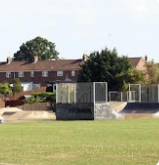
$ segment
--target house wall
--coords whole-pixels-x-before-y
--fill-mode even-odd
[[[13,82],[15,78],[19,78],[21,82],[33,82],[33,84],[41,84],[41,86],[42,86],[46,85],[46,81],[56,81],[58,80],[60,82],[65,82],[66,77],[67,78],[71,80],[71,82],[76,82],[77,80],[79,71],[75,71],[75,76],[73,76],[71,75],[71,71],[63,71],[63,76],[57,76],[57,71],[48,71],[48,77],[42,77],[42,71],[34,71],[34,77],[31,77],[30,72],[29,70],[28,72],[24,72],[24,77],[18,77],[18,72],[11,72],[11,77],[9,78],[6,77],[6,72],[0,72],[0,83],[7,81],[7,82],[12,83],[13,83]]]
[[[146,61],[145,60],[141,58],[136,67],[137,70],[144,71],[146,74],[147,70],[146,65]]]

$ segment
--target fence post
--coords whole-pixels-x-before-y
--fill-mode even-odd
[[[95,82],[93,82],[93,102],[95,106]]]
[[[141,102],[141,84],[139,84],[139,102]]]
[[[121,103],[123,100],[123,93],[121,91]]]
[[[157,86],[158,90],[157,94],[158,100],[159,103],[159,83]]]
[[[70,84],[68,84],[68,103],[70,103]]]
[[[78,102],[75,100],[77,100],[76,97],[77,88],[77,84],[74,83],[73,86],[74,84],[74,103]]]
[[[105,95],[106,99],[106,104],[108,101],[108,84],[109,83],[105,82],[106,90],[105,92],[106,96]]]
[[[129,87],[128,96],[128,102],[130,102],[130,94],[131,96],[130,92],[131,93],[130,89],[130,85],[129,83]]]
[[[58,102],[58,84],[56,84],[56,105]]]
[[[111,93],[109,91],[109,101],[111,101]]]

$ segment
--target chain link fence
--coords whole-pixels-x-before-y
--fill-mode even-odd
[[[159,101],[159,84],[153,84],[149,85],[141,84],[129,84],[129,90],[126,92],[113,91],[109,91],[109,101],[118,101],[135,102],[143,102],[158,103]]]
[[[108,98],[107,93],[108,93],[107,84],[106,82],[91,82],[89,83],[61,83],[57,84],[56,89],[56,103],[88,103],[103,102],[107,102]]]
[[[159,101],[159,84],[153,84],[149,85],[141,84],[130,84],[129,87],[129,93],[132,94],[130,93],[134,92],[133,97],[129,96],[129,100],[128,101],[130,102],[134,100],[136,102],[143,102],[158,103]]]
[[[158,103],[159,101],[159,84],[150,84],[152,85],[149,85],[145,86],[147,85],[142,85],[141,96],[141,102],[151,102]]]

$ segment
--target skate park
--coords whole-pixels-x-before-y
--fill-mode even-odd
[[[158,118],[159,116],[159,85],[157,84],[146,85],[138,84],[129,84],[129,90],[125,93],[113,91],[108,91],[107,83],[86,83],[80,86],[78,85],[68,87],[64,87],[59,86],[57,90],[57,109],[56,116],[57,120],[90,120],[113,119],[137,119]],[[71,93],[68,91],[72,91],[72,95]],[[65,90],[65,95],[64,93]]]
[[[56,113],[54,114],[50,112],[44,111],[24,111],[18,108],[14,108],[8,107],[1,109],[1,114],[5,121],[25,121],[30,120],[28,121],[53,120],[94,120],[117,119],[140,119],[159,118],[159,85],[157,84],[146,86],[139,84],[129,84],[129,90],[126,92],[109,91],[106,82],[102,83],[76,83],[75,84],[69,83],[64,83],[58,84],[57,88],[56,105]]]
[[[123,109],[121,109],[120,114],[122,114],[124,115],[126,119],[141,118],[158,118],[159,116],[159,85],[157,84],[146,85],[138,84],[129,84],[129,89],[127,97],[128,99],[127,103]]]

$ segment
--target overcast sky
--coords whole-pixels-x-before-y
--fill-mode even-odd
[[[14,53],[18,51],[20,46],[27,41],[39,36],[47,39],[56,44],[56,50],[60,53],[59,58],[71,59],[82,58],[83,53],[89,54],[94,51],[99,51],[106,47],[110,49],[116,48],[120,56],[125,55],[129,57],[143,57],[148,54],[148,60],[154,60],[155,62],[159,62],[159,0],[0,0],[0,61],[5,61],[8,56],[13,56]]]

